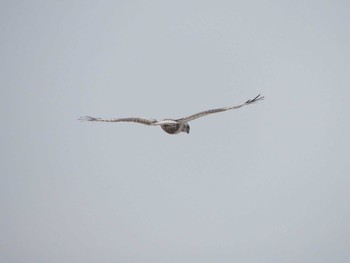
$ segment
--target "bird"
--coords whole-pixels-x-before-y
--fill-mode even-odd
[[[131,122],[138,123],[150,126],[160,126],[166,133],[174,135],[174,134],[178,134],[182,132],[189,134],[190,130],[189,122],[201,117],[203,117],[212,114],[226,111],[240,108],[244,106],[252,104],[264,99],[264,96],[259,95],[252,99],[250,99],[245,102],[241,104],[225,107],[214,109],[207,110],[199,112],[189,116],[177,119],[165,119],[161,120],[153,119],[148,119],[136,117],[120,118],[113,118],[109,119],[97,118],[89,116],[81,117],[77,120],[83,121],[94,122]]]

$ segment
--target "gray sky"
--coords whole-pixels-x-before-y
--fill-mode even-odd
[[[0,262],[7,262],[244,262],[350,262],[349,100],[350,76],[350,5],[348,1],[179,1],[2,1],[0,12],[1,59],[0,64],[0,116],[2,121],[0,157]],[[79,116],[118,117],[177,118],[203,110],[240,103],[259,94],[265,95],[265,101],[234,111],[214,115],[191,122],[191,133],[170,136],[157,127],[120,123],[81,123],[76,120]]]

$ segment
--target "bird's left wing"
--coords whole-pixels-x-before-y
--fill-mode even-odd
[[[210,114],[217,113],[229,110],[236,109],[237,109],[246,105],[248,105],[264,99],[264,97],[260,94],[253,99],[249,100],[242,104],[226,107],[208,110],[197,113],[183,118],[178,119],[177,121],[186,122],[192,121],[193,120]]]

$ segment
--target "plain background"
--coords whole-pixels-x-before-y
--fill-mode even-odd
[[[349,162],[350,14],[350,1],[121,1],[1,1],[0,18],[0,115],[1,119],[0,140],[0,262],[39,262],[350,262],[350,166]],[[76,120],[81,116],[112,117],[177,118],[207,109],[237,104],[254,97],[261,92],[267,99],[254,105],[192,121],[191,133],[170,136],[159,128],[127,123],[82,123]]]

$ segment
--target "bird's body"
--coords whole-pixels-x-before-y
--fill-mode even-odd
[[[161,127],[163,130],[169,134],[177,134],[181,132],[184,132],[189,133],[190,129],[189,125],[185,122],[184,123],[180,122],[179,122],[175,124],[162,124]]]
[[[233,106],[203,111],[183,118],[177,119],[166,119],[158,121],[159,120],[154,119],[134,118],[136,117],[128,118],[118,118],[108,119],[96,118],[88,116],[79,118],[79,120],[84,121],[110,122],[133,122],[153,126],[160,125],[163,130],[169,134],[177,134],[183,132],[189,133],[190,129],[188,122],[201,117],[211,114],[225,111],[233,109],[237,109],[243,106],[251,104],[264,99],[264,97],[259,95],[251,100],[246,101],[245,103]]]

